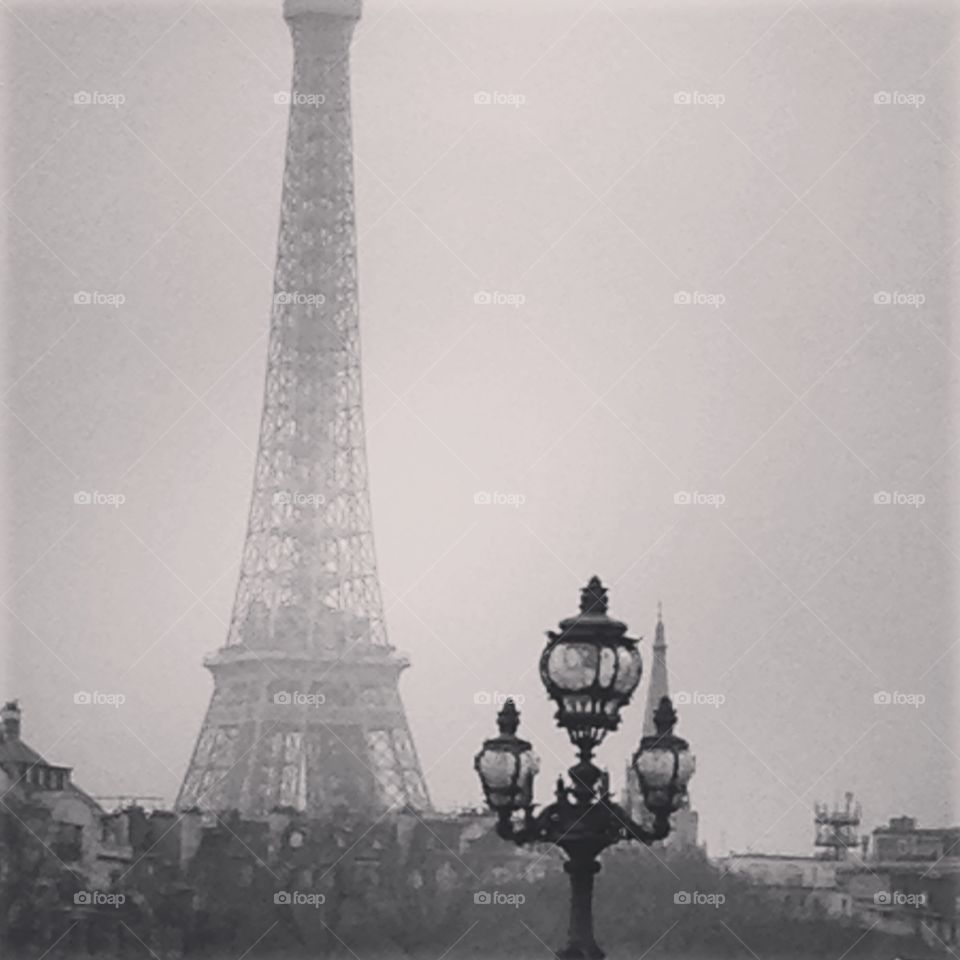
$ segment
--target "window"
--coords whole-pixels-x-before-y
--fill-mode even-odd
[[[299,810],[304,810],[306,805],[305,788],[305,758],[303,736],[298,730],[275,735],[274,751],[280,756],[280,771],[276,802],[282,806],[291,806]]]
[[[79,861],[82,857],[82,836],[83,828],[79,825],[60,823],[58,827],[56,838],[53,845],[53,851],[63,862],[67,863]]]

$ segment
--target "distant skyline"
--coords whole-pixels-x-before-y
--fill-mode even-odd
[[[579,588],[596,572],[610,587],[610,612],[644,638],[645,679],[619,730],[599,751],[618,791],[641,729],[658,600],[663,602],[671,691],[687,695],[678,728],[699,758],[691,793],[708,849],[813,852],[813,804],[853,791],[864,806],[864,832],[906,813],[927,827],[957,823],[957,344],[955,332],[957,138],[954,11],[946,4],[870,8],[805,4],[483,3],[451,10],[417,0],[370,0],[357,30],[352,57],[365,404],[377,551],[390,640],[413,660],[400,685],[432,797],[439,808],[481,804],[471,758],[495,728],[494,692],[523,696],[521,731],[541,753],[540,801],[572,758],[536,674],[545,632],[576,609]],[[191,1],[86,10],[42,4],[6,10],[7,377],[3,699],[21,699],[25,739],[93,795],[176,795],[211,689],[201,658],[225,642],[245,527],[260,415],[284,147],[291,47],[279,0],[239,7]],[[123,694],[120,707],[74,704],[77,691]]]

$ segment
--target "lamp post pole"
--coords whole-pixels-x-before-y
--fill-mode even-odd
[[[626,625],[607,617],[606,590],[595,576],[581,593],[580,615],[560,622],[560,633],[548,633],[549,641],[541,658],[541,676],[550,696],[558,703],[557,724],[566,730],[580,757],[568,772],[568,783],[558,777],[554,802],[534,815],[533,780],[539,767],[530,743],[516,736],[520,716],[512,699],[508,699],[498,715],[499,736],[486,741],[474,761],[489,805],[497,813],[497,835],[519,845],[535,842],[553,843],[568,856],[564,866],[570,880],[570,908],[568,942],[556,955],[561,960],[602,960],[604,954],[594,938],[592,913],[594,878],[600,867],[598,858],[604,849],[620,841],[633,840],[649,845],[669,835],[671,814],[682,805],[694,764],[686,742],[672,733],[678,718],[668,697],[663,697],[654,716],[657,734],[643,738],[632,760],[648,808],[654,817],[650,828],[636,822],[610,795],[608,776],[592,762],[593,752],[607,732],[619,726],[619,708],[627,703],[640,680],[641,664],[636,640],[626,637]]]

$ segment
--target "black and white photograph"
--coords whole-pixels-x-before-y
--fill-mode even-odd
[[[4,561],[0,581],[0,955],[13,960],[943,960],[960,957],[960,329],[956,322],[960,265],[960,5],[935,0],[0,0],[2,108]]]

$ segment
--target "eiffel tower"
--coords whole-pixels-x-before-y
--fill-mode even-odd
[[[349,67],[350,40],[361,11],[361,0],[285,0],[284,15],[293,36],[293,72],[264,404],[247,533],[233,613],[225,646],[204,661],[213,674],[214,691],[177,800],[177,809],[237,810],[243,817],[261,818],[277,807],[293,807],[315,817],[341,805],[372,812],[403,806],[428,810],[429,798],[398,690],[399,674],[409,663],[388,644],[373,542],[362,409]]]

